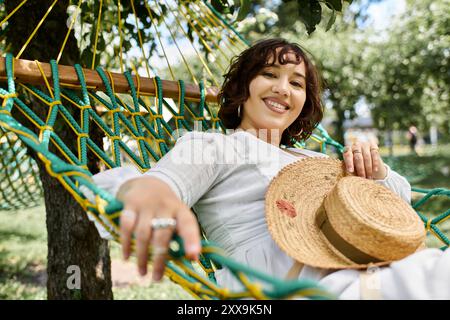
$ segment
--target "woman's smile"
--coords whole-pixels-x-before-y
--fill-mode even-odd
[[[280,64],[277,60],[274,64],[269,64],[263,68],[249,84],[249,96],[243,105],[242,110],[242,119],[239,128],[246,130],[253,129],[257,132],[259,129],[270,130],[278,130],[278,139],[280,139],[283,133],[299,116],[305,103],[306,97],[306,70],[304,60],[297,64],[293,63]],[[287,52],[286,57],[291,61],[295,61],[293,53]],[[281,142],[274,139],[269,142],[278,146]]]
[[[263,101],[268,108],[273,111],[277,113],[282,114],[287,113],[289,109],[289,105],[288,104],[283,102],[278,99],[270,97],[266,98],[264,98]]]

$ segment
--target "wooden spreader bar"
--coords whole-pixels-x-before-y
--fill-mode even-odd
[[[14,76],[16,81],[25,84],[41,85],[45,84],[44,80],[36,62],[22,59],[14,59]],[[79,81],[74,67],[62,65],[58,65],[60,84],[61,87],[67,87],[80,86]],[[88,88],[100,91],[106,90],[100,77],[95,70],[87,69],[83,68],[86,84]],[[124,74],[111,72],[110,73],[114,83],[114,91],[117,93],[130,93],[130,88]],[[169,98],[178,99],[179,95],[178,88],[178,81],[162,80],[163,96]],[[140,95],[155,96],[155,88],[153,78],[143,77],[139,76],[140,90]],[[185,99],[191,101],[200,101],[200,87],[194,84],[185,83]],[[216,103],[218,90],[216,87],[205,88],[206,102]],[[49,63],[40,63],[46,78],[52,84],[51,68]],[[0,56],[0,77],[5,78],[6,76],[5,58]],[[132,78],[137,89],[137,79],[134,74]]]

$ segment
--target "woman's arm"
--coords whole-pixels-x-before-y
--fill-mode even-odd
[[[142,275],[147,272],[148,247],[150,243],[159,253],[167,250],[170,241],[174,230],[183,238],[188,257],[196,259],[200,251],[200,233],[195,216],[190,209],[213,185],[220,173],[220,166],[216,160],[219,152],[218,134],[211,133],[191,132],[181,137],[171,151],[158,161],[155,166],[144,174],[140,174],[137,170],[130,168],[119,168],[106,171],[93,177],[97,184],[113,194],[124,203],[124,208],[121,218],[121,240],[124,257],[128,258],[130,253],[131,239],[132,234],[136,234],[136,248],[139,269]],[[176,222],[176,228],[152,229],[152,220],[156,218],[173,218]],[[165,255],[154,256],[154,267],[153,280],[160,280],[163,274]]]

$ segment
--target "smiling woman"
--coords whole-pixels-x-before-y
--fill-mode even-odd
[[[313,130],[322,119],[323,115],[323,108],[320,98],[321,91],[320,78],[315,66],[299,45],[287,42],[283,39],[269,39],[257,43],[235,58],[232,62],[219,95],[219,101],[221,105],[219,116],[226,128],[233,129],[255,130],[264,129],[280,133],[281,139],[275,135],[269,135],[270,143],[276,145],[282,144],[291,147],[295,142],[308,139]]]
[[[136,252],[140,273],[146,275],[150,244],[153,257],[153,280],[160,280],[163,275],[169,244],[175,230],[183,240],[186,256],[197,260],[201,251],[199,222],[208,240],[220,246],[229,258],[266,274],[282,278],[315,280],[341,298],[364,298],[363,292],[359,290],[360,274],[357,270],[334,270],[293,257],[270,235],[269,228],[272,220],[268,219],[267,201],[271,183],[289,169],[298,166],[302,169],[284,176],[292,185],[292,189],[281,189],[275,210],[283,212],[283,216],[301,221],[305,220],[305,209],[298,206],[309,201],[310,218],[317,213],[310,208],[320,208],[323,195],[316,190],[333,186],[337,179],[347,175],[357,175],[356,180],[372,187],[377,184],[384,186],[383,192],[391,194],[404,209],[411,200],[411,188],[406,179],[386,166],[379,155],[377,146],[357,143],[348,147],[344,155],[344,162],[327,158],[324,154],[302,149],[291,148],[292,143],[308,138],[323,116],[318,75],[315,67],[299,46],[280,39],[268,39],[255,44],[233,60],[220,93],[220,107],[219,116],[227,129],[233,129],[224,134],[220,132],[188,132],[178,139],[175,146],[149,170],[143,174],[126,167],[111,169],[94,176],[95,183],[101,188],[109,191],[125,204],[120,220],[122,248],[125,259],[131,254],[132,235],[136,234]],[[391,284],[379,289],[386,298],[416,297],[415,292],[432,297],[450,297],[448,285],[444,290],[426,287],[428,279],[437,284],[439,279],[429,274],[426,263],[435,263],[434,267],[449,270],[450,250],[444,255],[438,250],[424,250],[391,267],[387,267],[380,272],[381,282]],[[214,270],[218,285],[232,291],[245,289],[230,269]],[[422,286],[417,290],[405,290],[407,269],[417,270],[426,280],[416,284]],[[319,243],[306,242],[291,231],[283,232],[291,243],[314,247]],[[374,200],[363,191],[360,203],[371,205]],[[278,201],[290,195],[298,196],[299,202]],[[351,231],[352,237],[360,238],[357,229]],[[447,271],[438,272],[439,277],[450,276]],[[287,230],[294,225],[289,220]],[[363,257],[373,258],[368,252]],[[354,227],[353,222],[344,225]]]

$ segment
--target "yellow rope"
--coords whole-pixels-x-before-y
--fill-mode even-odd
[[[161,40],[160,34],[157,28],[156,27],[156,21],[154,21],[153,15],[150,8],[149,7],[147,1],[144,1],[146,9],[147,9],[149,16],[151,20],[151,24],[152,24],[155,31],[155,33],[158,39],[158,41],[160,45],[168,67],[173,81],[174,80],[177,79],[176,78],[171,67],[171,64],[168,59],[165,49]]]
[[[36,33],[39,29],[42,24],[48,15],[51,11],[58,0],[55,0],[49,8],[32,33],[27,40],[24,45],[19,52],[16,57],[16,59],[19,59],[21,55],[24,51]]]
[[[162,19],[163,22],[169,32],[174,43],[182,59],[184,64],[191,76],[191,78],[194,82],[194,83],[198,85],[199,81],[198,81],[189,65],[189,63],[187,63],[186,59],[183,54],[179,47],[176,39],[171,29],[167,24],[165,20],[166,19]],[[158,8],[158,11],[159,11],[159,7],[156,6],[154,6]],[[162,13],[160,12],[157,12],[161,15]]]
[[[24,111],[19,107],[15,109],[19,110],[19,111],[31,122],[38,128],[39,128],[39,124]],[[15,105],[17,106],[16,103]]]
[[[43,103],[48,105],[48,102],[39,95],[37,94],[26,86],[20,83],[18,83],[21,87],[25,89],[30,93],[43,102]],[[19,109],[21,109],[20,107]]]
[[[185,19],[198,36],[199,40],[202,42],[205,47],[214,58],[216,61],[216,62],[222,70],[223,72],[225,69],[225,68],[220,61],[215,55],[213,50],[204,39],[203,35],[201,33],[191,21],[192,20],[187,17],[187,13],[184,12],[180,6],[180,10],[178,10],[184,17]],[[192,19],[194,19],[194,16],[190,15],[192,16]]]
[[[222,48],[212,37],[208,36],[211,33],[204,29],[204,26],[200,20],[194,15],[192,10],[187,6],[185,2],[181,2],[189,15],[191,15],[197,21],[201,31],[203,31],[203,32],[215,46],[223,56],[223,57],[227,58],[229,55],[226,54],[222,49]],[[219,58],[221,57],[217,58],[216,58],[219,65],[223,73],[226,69],[225,65],[224,67],[222,63],[222,62]],[[216,53],[216,51],[213,52]]]
[[[35,62],[41,74],[42,78],[43,78],[48,91],[52,98],[53,100],[54,98],[54,97],[52,89],[49,83],[45,74],[39,61],[37,60],[35,60]],[[48,102],[44,100],[42,101],[45,101],[48,106]]]
[[[213,75],[208,66],[208,65],[201,55],[197,50],[193,43],[190,40],[190,43],[203,65],[207,73],[209,74],[213,81],[215,85],[215,86],[219,87],[219,84]],[[166,5],[169,9],[175,18],[176,21],[181,30],[187,39],[189,39],[189,38],[182,26],[177,16],[174,12],[172,8],[168,5],[166,1],[164,0],[164,1]]]
[[[205,9],[209,12],[210,12],[211,17],[219,23],[223,28],[223,29],[228,30],[229,28],[225,25],[223,21],[222,21],[214,14],[211,11],[205,4],[200,1],[200,4],[205,7]],[[248,47],[246,43],[234,33],[230,33],[232,34],[232,37],[229,37],[230,41],[234,40],[232,39],[234,38],[242,44],[244,48]]]
[[[18,97],[17,93],[9,93],[4,95],[0,94],[0,98],[3,98],[4,99],[2,105],[2,107],[5,107],[7,102],[9,99]],[[8,112],[9,114],[9,111]]]
[[[0,22],[0,27],[13,15],[14,15],[15,12],[20,9],[21,6],[25,4],[28,0],[23,0],[25,1],[21,1],[23,2],[21,3],[8,15]]]
[[[258,283],[252,283],[244,273],[240,272],[238,272],[238,277],[245,287],[248,289],[252,296],[259,300],[266,300],[270,298],[264,294],[263,291],[262,285]]]
[[[60,86],[63,87],[79,89],[81,88],[81,85],[77,84],[72,84],[68,83],[60,82]],[[86,88],[89,89],[96,89],[97,87],[98,86],[89,85],[91,86],[87,85],[86,84]]]
[[[69,29],[66,35],[61,48],[57,57],[56,62],[59,63],[61,57],[65,47],[66,43],[71,32],[73,28],[73,26],[80,11],[81,4],[83,0],[80,0],[77,7],[76,11],[69,27]]]
[[[132,9],[135,19],[136,27],[138,35],[139,43],[141,49],[145,64],[148,77],[150,78],[151,76],[148,64],[148,61],[146,57],[144,48],[143,47],[143,43],[141,34],[136,13],[134,5],[134,0],[130,0],[131,5]]]
[[[427,231],[431,231],[431,227],[432,219],[428,219],[426,225],[426,229]]]
[[[100,0],[99,12],[98,15],[96,31],[94,47],[93,56],[92,62],[91,69],[94,69],[95,65],[96,52],[97,48],[99,32],[100,24],[101,20],[102,8],[103,0]]]
[[[119,57],[121,72],[122,73],[124,72],[123,59],[123,51],[122,47],[123,39],[122,31],[121,12],[121,7],[120,0],[118,0],[118,17],[119,33],[120,39],[119,48],[120,52]]]
[[[206,19],[204,20],[203,20],[210,28],[215,34],[218,39],[219,39],[223,38],[221,34],[217,31],[218,28],[222,30],[228,30],[227,28],[223,28],[218,25],[215,20],[211,18],[211,13],[209,10],[205,10],[204,4],[201,1],[199,5],[199,3],[195,3],[196,8],[198,8],[202,13]],[[232,38],[227,35],[227,39],[230,41],[224,41],[225,44],[231,52],[235,55],[239,53],[238,46],[234,41]]]

